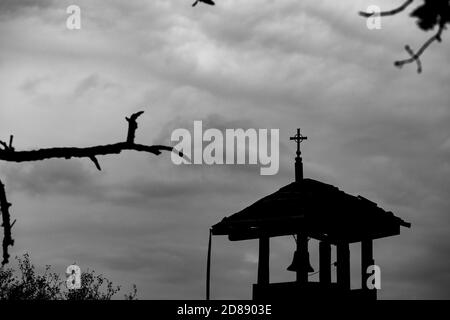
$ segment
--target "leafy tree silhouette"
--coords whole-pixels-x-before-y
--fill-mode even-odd
[[[412,17],[417,19],[417,24],[420,29],[424,31],[429,31],[437,29],[436,33],[430,38],[415,52],[411,48],[409,45],[405,45],[405,49],[410,56],[410,58],[397,61],[393,64],[400,68],[406,64],[416,62],[417,66],[417,72],[422,73],[422,65],[420,58],[425,51],[434,41],[441,42],[442,40],[442,33],[450,22],[450,0],[423,0],[423,4],[417,7],[410,15]],[[408,0],[399,7],[389,11],[380,12],[380,16],[390,16],[395,15],[403,11],[411,5],[415,0]],[[375,14],[371,12],[360,12],[360,15],[364,17],[370,17]]]
[[[18,276],[12,268],[0,267],[0,300],[110,300],[121,290],[120,286],[114,286],[113,283],[102,275],[98,275],[93,271],[86,271],[81,274],[81,289],[66,289],[65,280],[60,278],[58,274],[50,271],[51,267],[47,265],[44,270],[43,274],[37,274],[34,266],[31,262],[28,254],[24,254],[22,258],[16,257],[18,263],[19,275]],[[133,284],[133,290],[124,296],[126,300],[136,300],[137,294],[137,287]]]

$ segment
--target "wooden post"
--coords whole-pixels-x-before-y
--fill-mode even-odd
[[[329,286],[328,285],[332,283],[331,282],[331,247],[330,243],[325,241],[321,241],[319,245],[319,280],[321,284]]]
[[[258,273],[258,283],[259,285],[264,284],[269,284],[270,277],[269,274],[269,269],[270,247],[270,238],[268,237],[263,237],[259,238],[259,250]]]
[[[209,235],[208,247],[207,258],[207,262],[206,281],[206,300],[210,300],[210,277],[211,271],[211,253],[212,235],[212,231],[210,228]]]
[[[300,263],[300,268],[297,269],[296,274],[296,281],[302,283],[307,283],[308,281],[308,270],[307,266],[309,262],[308,241],[308,237],[304,235],[300,234],[297,234],[297,252],[299,255],[300,261],[297,262]]]
[[[364,289],[368,289],[367,286],[367,281],[370,275],[368,274],[367,273],[367,268],[372,265],[374,265],[373,252],[373,242],[372,238],[367,240],[363,240],[361,243],[361,288]]]
[[[338,286],[349,291],[351,287],[350,282],[350,255],[349,244],[345,242],[341,242],[337,244],[337,280]]]

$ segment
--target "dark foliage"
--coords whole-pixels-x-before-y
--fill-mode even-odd
[[[439,28],[441,24],[444,25],[450,23],[450,1],[446,0],[425,0],[423,4],[415,9],[411,14],[411,16],[417,18],[417,23],[420,28],[425,31],[432,30],[437,27]]]
[[[43,273],[39,274],[35,271],[35,266],[31,263],[29,255],[25,254],[22,258],[16,258],[18,262],[18,275],[12,268],[0,267],[0,300],[111,300],[120,290],[120,286],[114,286],[113,283],[102,275],[98,275],[93,271],[88,271],[81,274],[81,289],[66,289],[66,279],[61,279],[58,274],[51,272],[51,267],[47,265]],[[134,284],[132,292],[125,294],[125,300],[135,300],[137,295],[137,289]]]

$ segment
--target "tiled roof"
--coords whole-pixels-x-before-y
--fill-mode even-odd
[[[321,239],[327,239],[331,242],[343,241],[350,242],[360,241],[367,238],[374,239],[400,234],[400,226],[410,227],[410,224],[397,217],[391,212],[383,210],[374,203],[360,196],[352,196],[331,185],[311,179],[304,179],[300,182],[294,182],[263,198],[246,208],[224,219],[211,228],[214,235],[228,235],[231,240],[251,239],[258,238],[262,235],[274,236],[291,234],[299,232],[305,232],[311,237]]]

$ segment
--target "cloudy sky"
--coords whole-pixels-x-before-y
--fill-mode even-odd
[[[134,152],[100,158],[103,170],[99,173],[89,160],[56,160],[24,164],[0,163],[0,178],[6,185],[13,218],[18,220],[12,232],[17,244],[10,250],[13,257],[28,252],[36,265],[51,264],[61,275],[71,263],[103,273],[126,291],[136,282],[140,299],[203,299],[208,227],[292,181],[294,148],[287,138],[300,126],[309,139],[302,146],[305,176],[330,183],[351,194],[364,196],[413,224],[411,229],[404,229],[400,236],[375,241],[375,258],[382,271],[381,299],[450,298],[450,145],[449,42],[446,33],[442,44],[434,44],[423,56],[424,73],[418,76],[414,64],[398,70],[392,62],[405,57],[404,44],[417,48],[431,35],[420,31],[407,13],[383,20],[381,30],[370,30],[356,12],[374,4],[386,9],[403,1],[373,0],[217,0],[217,5],[191,7],[192,0],[0,0],[0,139],[5,140],[14,133],[16,149],[22,150],[57,146],[86,146],[123,141],[126,135],[125,116],[139,110],[147,111],[139,120],[137,143],[171,145],[170,136],[174,128],[192,129],[194,120],[202,120],[206,128],[280,128],[280,172],[273,176],[260,176],[258,166],[175,166],[167,153],[158,157]],[[225,237],[213,238],[212,298],[251,298],[251,286],[256,280],[257,241],[231,242]],[[295,277],[285,270],[293,254],[294,241],[289,237],[271,240],[271,281],[289,281]],[[66,29],[67,7],[73,3],[81,8],[82,30]],[[359,246],[352,246],[352,287],[359,287]],[[317,268],[317,243],[311,242],[311,262]]]

